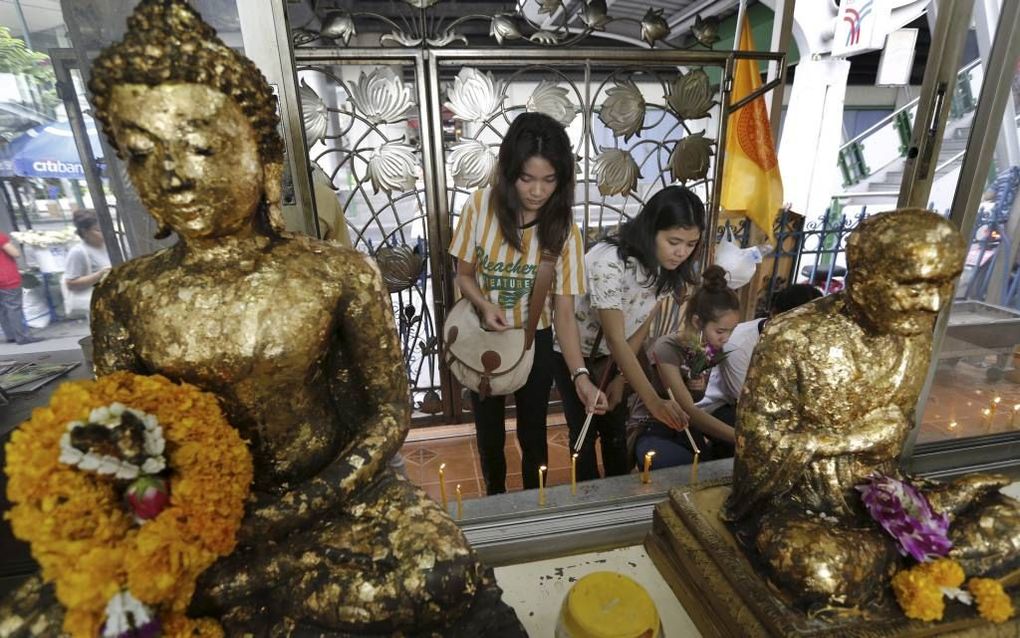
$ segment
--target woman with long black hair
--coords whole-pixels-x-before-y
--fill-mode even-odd
[[[575,168],[573,148],[565,131],[555,119],[539,113],[524,113],[514,119],[501,144],[493,187],[476,191],[465,205],[451,243],[450,254],[458,260],[456,282],[463,296],[473,304],[487,329],[499,331],[527,326],[530,298],[543,251],[558,255],[551,289],[553,304],[546,303],[534,337],[534,362],[526,384],[514,393],[517,413],[517,437],[522,451],[521,470],[524,489],[538,488],[538,469],[547,463],[546,419],[552,381],[553,345],[552,324],[556,326],[563,359],[574,370],[584,366],[574,314],[574,296],[585,293],[583,244],[572,214]],[[506,492],[504,396],[483,397],[471,391],[478,449],[488,495]],[[605,399],[586,376],[579,376],[572,385],[581,410],[604,411]]]
[[[669,295],[682,300],[688,287],[695,283],[695,265],[700,254],[705,225],[705,205],[693,192],[683,186],[668,186],[654,195],[635,218],[623,224],[618,233],[593,246],[585,256],[588,292],[580,298],[575,312],[584,356],[608,363],[605,357],[610,356],[620,374],[608,384],[608,412],[593,418],[577,459],[577,480],[590,480],[599,476],[595,453],[595,440],[600,439],[603,466],[607,476],[626,474],[632,468],[627,454],[626,433],[627,404],[622,400],[625,383],[629,384],[655,419],[677,430],[687,426],[688,416],[674,401],[659,397],[648,379],[636,354],[647,335],[659,301]],[[569,427],[571,450],[575,448],[587,414],[574,386],[578,377],[592,375],[586,369],[576,370],[565,354],[555,358],[554,373]]]

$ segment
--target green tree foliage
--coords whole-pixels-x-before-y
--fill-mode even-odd
[[[29,75],[45,82],[53,82],[54,77],[49,58],[46,54],[29,50],[22,39],[13,37],[8,27],[0,26],[0,73],[8,73]]]
[[[39,102],[38,106],[50,112],[60,101],[55,92],[55,77],[49,56],[44,53],[29,50],[22,39],[13,37],[8,27],[0,26],[0,73],[7,73],[25,76],[34,79],[36,98]]]

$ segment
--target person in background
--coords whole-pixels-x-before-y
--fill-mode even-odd
[[[550,294],[534,337],[534,361],[526,384],[514,393],[517,412],[517,436],[521,451],[522,484],[526,490],[539,487],[538,468],[548,464],[546,422],[553,375],[553,324],[560,346],[571,369],[584,370],[574,312],[574,296],[585,293],[583,247],[580,232],[573,220],[575,156],[567,133],[555,119],[540,113],[523,113],[513,120],[500,146],[493,187],[476,191],[464,206],[450,246],[450,254],[457,259],[456,282],[463,296],[475,307],[486,329],[497,331],[527,326],[530,298],[543,251],[558,254]],[[481,466],[488,496],[506,491],[505,427],[504,418],[505,396],[481,396],[476,392],[470,392]],[[586,374],[576,374],[570,382],[575,397],[580,394],[588,411],[604,411],[606,400]]]
[[[815,286],[807,283],[801,283],[787,286],[773,294],[769,316],[755,319],[738,324],[731,335],[726,346],[727,357],[713,369],[704,396],[695,406],[731,426],[735,426],[736,418],[736,405],[740,396],[754,349],[758,342],[767,322],[772,318],[823,296]],[[721,451],[718,457],[732,456],[732,446],[727,454]]]
[[[719,441],[732,445],[734,441],[733,428],[696,407],[694,402],[703,396],[711,368],[725,357],[724,348],[740,318],[740,304],[736,293],[728,287],[726,270],[716,264],[705,269],[702,283],[687,302],[681,326],[677,332],[660,337],[648,350],[649,378],[657,396],[671,398],[683,409],[694,432],[690,433],[696,442],[704,460],[714,458],[711,452],[712,442]],[[634,440],[634,458],[641,459],[648,452],[655,452],[655,467],[662,468],[692,463],[694,454],[686,428],[688,424],[678,427],[658,420],[644,405],[642,399],[637,397],[628,424],[629,437]]]
[[[21,284],[21,277],[16,260],[20,257],[21,253],[12,240],[6,233],[0,232],[0,325],[8,342],[15,342],[20,345],[41,341],[41,338],[31,335],[24,318],[23,309],[23,294]]]
[[[69,250],[66,260],[63,280],[74,296],[82,297],[81,308],[88,314],[88,301],[95,286],[110,270],[111,263],[95,211],[87,209],[73,212],[73,223],[82,242]]]

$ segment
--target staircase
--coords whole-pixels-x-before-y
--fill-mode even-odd
[[[956,127],[950,132],[948,128],[942,144],[936,164],[934,180],[948,174],[961,165],[971,128],[969,118],[964,122],[958,122]],[[903,178],[903,164],[898,162],[894,166],[874,174],[865,182],[868,193],[883,192],[898,192]]]
[[[869,129],[843,145],[839,150],[838,165],[845,191],[839,198],[843,206],[883,204],[895,201],[901,185],[906,154],[909,147],[913,123],[919,100],[915,99],[901,107]],[[950,174],[960,166],[968,139],[983,76],[981,60],[975,60],[959,70],[955,89],[949,104],[950,113],[943,136],[943,141],[936,164],[935,181]]]

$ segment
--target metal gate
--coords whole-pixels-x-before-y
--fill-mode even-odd
[[[364,20],[378,24],[379,15],[334,12],[322,20],[322,33],[296,29],[294,54],[307,154],[321,223],[330,223],[323,209],[337,199],[356,248],[375,256],[390,292],[418,419],[450,422],[465,419],[459,390],[440,360],[442,321],[454,299],[453,262],[446,251],[461,208],[471,191],[488,185],[502,136],[516,113],[540,110],[565,124],[577,157],[575,218],[589,245],[637,212],[652,194],[668,184],[683,183],[700,194],[710,212],[710,229],[715,225],[725,130],[731,71],[738,57],[783,62],[782,54],[618,48],[576,50],[562,32],[534,29],[529,47],[445,48],[446,44],[468,42],[455,28],[430,21],[427,6],[411,15],[415,28],[380,36],[378,46],[350,48],[316,46],[326,42],[345,46]],[[491,21],[490,34],[499,46],[512,39],[524,39],[527,25],[519,16],[468,16]],[[772,89],[778,81],[765,85],[759,93]]]

